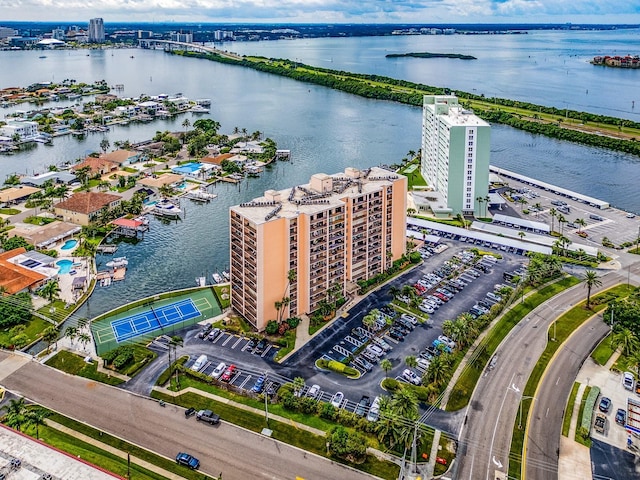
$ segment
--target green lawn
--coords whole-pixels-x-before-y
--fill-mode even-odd
[[[563,417],[562,435],[568,438],[572,416],[573,409],[578,390],[580,385],[578,382],[574,382],[565,410],[564,419]]]
[[[217,298],[222,310],[224,310],[230,306],[229,285],[216,285],[212,287]]]
[[[37,225],[46,225],[55,221],[55,218],[36,216],[29,216],[24,219],[23,222],[28,224]]]
[[[512,305],[510,310],[504,314],[478,346],[473,354],[473,359],[463,371],[453,388],[448,402],[446,406],[447,411],[459,410],[467,405],[474,388],[483,370],[498,346],[514,326],[531,311],[544,302],[566,289],[580,282],[574,277],[568,277],[546,286],[536,293],[524,298],[524,302],[519,302]]]
[[[17,209],[13,208],[0,208],[0,214],[5,215],[15,215],[20,213],[21,211]]]
[[[47,361],[46,364],[67,373],[91,379],[103,383],[111,385],[117,385],[123,383],[122,380],[97,371],[97,362],[89,364],[84,361],[83,357],[67,351],[62,350]]]
[[[612,334],[611,333],[604,338],[593,352],[592,351],[591,357],[594,361],[600,365],[605,365],[609,360],[615,351],[615,350],[612,346],[611,338]]]
[[[23,332],[19,332],[28,338],[27,345],[31,343],[41,336],[42,331],[52,324],[38,317],[32,316],[28,322],[24,324],[26,328]],[[3,328],[0,332],[0,345],[6,347],[12,346],[12,337],[14,336],[11,332],[11,328]]]
[[[583,416],[587,398],[588,398],[591,387],[587,386],[584,391],[581,399],[577,422],[577,426],[574,440],[579,443],[588,447],[592,445],[589,437],[585,439],[580,434],[580,428],[582,424]]]

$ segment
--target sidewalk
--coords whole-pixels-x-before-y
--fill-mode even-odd
[[[97,447],[122,459],[127,459],[127,453],[79,432],[53,421],[47,418],[45,422],[49,427],[71,436],[79,440]],[[172,480],[182,480],[182,477],[132,455],[130,457],[131,463],[138,465],[163,477]]]

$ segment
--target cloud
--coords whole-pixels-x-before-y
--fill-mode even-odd
[[[622,3],[609,0],[2,0],[1,10],[5,20],[59,20],[75,21],[100,15],[107,21],[155,21],[169,20],[203,22],[266,21],[328,23],[402,22],[425,23],[524,22],[541,21],[536,19],[545,18],[551,22],[578,21],[587,17],[605,24],[608,18],[627,18],[629,23],[635,21],[628,15],[640,16],[640,0],[626,0]]]

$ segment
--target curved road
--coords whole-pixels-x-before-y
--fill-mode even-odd
[[[224,422],[217,426],[196,422],[195,418],[186,419],[181,408],[172,405],[162,408],[155,401],[112,387],[82,378],[68,375],[20,356],[0,353],[0,382],[5,388],[40,404],[169,458],[174,458],[179,451],[188,451],[201,460],[201,470],[215,477],[221,473],[225,480],[267,479],[295,479],[297,475],[307,480],[331,478],[349,480],[365,480],[373,477],[288,445]]]
[[[467,480],[506,478],[513,427],[518,412],[523,389],[536,363],[546,346],[548,328],[559,315],[586,297],[586,291],[582,283],[563,292],[536,308],[514,327],[498,348],[496,352],[497,361],[494,370],[483,373],[476,386],[466,413],[465,422],[459,434],[459,442],[457,467],[454,472],[455,478]],[[602,287],[592,289],[592,294],[627,280],[627,270],[620,272],[612,272],[601,277]],[[631,272],[632,280],[637,283],[637,266]],[[566,397],[562,398],[560,410],[564,408]],[[557,471],[557,456],[554,464]]]
[[[576,330],[558,351],[553,361],[548,367],[536,393],[527,432],[527,449],[524,457],[527,480],[554,480],[558,478],[558,459],[562,426],[565,406],[576,377],[582,365],[593,349],[610,332],[610,327],[603,322],[601,315],[596,315]]]

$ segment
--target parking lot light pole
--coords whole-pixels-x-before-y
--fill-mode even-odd
[[[519,405],[519,428],[521,431],[522,427],[522,404],[524,400],[529,399],[536,400],[536,397],[530,396],[522,396]]]

